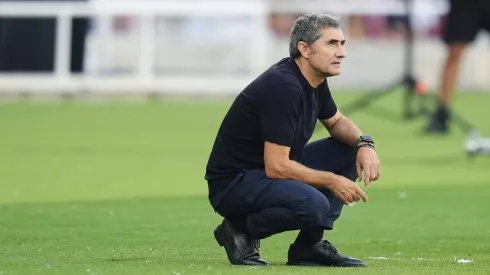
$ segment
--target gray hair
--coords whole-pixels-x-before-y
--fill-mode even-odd
[[[289,44],[289,51],[290,57],[295,58],[301,56],[301,54],[298,48],[298,43],[301,41],[311,45],[313,43],[321,36],[320,31],[325,28],[339,28],[340,24],[339,22],[339,18],[332,15],[326,14],[310,14],[299,17],[295,20],[293,26],[291,30]]]

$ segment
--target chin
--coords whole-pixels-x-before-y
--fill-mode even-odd
[[[327,71],[326,75],[329,76],[335,76],[340,75],[341,71],[339,70],[331,70]]]

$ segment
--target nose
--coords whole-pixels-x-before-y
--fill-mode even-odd
[[[338,49],[337,53],[336,54],[337,57],[339,58],[343,58],[347,57],[347,53],[344,46],[340,46]]]

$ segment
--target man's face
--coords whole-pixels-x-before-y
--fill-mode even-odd
[[[342,61],[346,56],[346,52],[344,48],[345,39],[342,32],[339,28],[326,28],[321,31],[321,37],[312,44],[312,50],[309,59],[311,67],[326,76],[332,76],[339,75]]]

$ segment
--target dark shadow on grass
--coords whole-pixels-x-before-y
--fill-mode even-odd
[[[76,263],[81,264],[92,264],[96,262],[109,263],[113,262],[114,263],[118,263],[118,262],[122,263],[129,262],[145,262],[149,261],[152,262],[158,259],[159,258],[151,257],[116,257],[112,258],[100,258],[88,260],[80,261],[76,261]]]
[[[102,259],[105,262],[128,262],[139,261],[143,261],[150,260],[150,258],[146,258],[140,257],[130,257],[128,258],[118,258]],[[153,258],[151,258],[151,259],[155,259]]]

